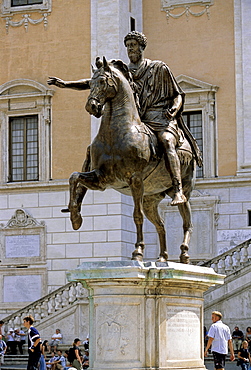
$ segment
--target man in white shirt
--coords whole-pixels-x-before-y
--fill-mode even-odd
[[[56,351],[58,345],[62,343],[62,335],[60,329],[56,329],[56,331],[53,335],[51,339],[52,339],[52,340],[50,344],[51,348],[49,349],[52,351]]]
[[[229,360],[234,361],[235,359],[232,341],[230,330],[228,326],[221,321],[222,315],[219,311],[213,311],[212,314],[212,321],[213,323],[210,328],[208,334],[208,342],[204,354],[206,358],[208,350],[212,345],[211,351],[213,353],[215,369],[220,370],[224,370],[225,366],[225,358],[228,351],[229,346],[231,356]]]

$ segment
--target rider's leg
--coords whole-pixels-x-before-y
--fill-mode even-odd
[[[158,137],[163,146],[164,152],[165,162],[167,170],[170,170],[174,192],[174,197],[170,205],[177,205],[186,202],[186,198],[183,193],[182,188],[180,162],[178,155],[176,151],[176,146],[177,142],[175,136],[171,133],[166,131],[164,132],[159,132]]]

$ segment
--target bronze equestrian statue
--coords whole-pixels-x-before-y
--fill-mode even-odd
[[[82,201],[87,189],[100,190],[112,188],[124,194],[132,195],[134,200],[134,211],[133,216],[137,231],[136,248],[132,255],[132,259],[142,261],[143,257],[144,245],[142,228],[143,224],[143,213],[155,226],[159,236],[160,246],[160,253],[158,261],[167,261],[166,239],[164,224],[158,212],[158,205],[167,193],[172,199],[172,205],[177,205],[183,220],[184,237],[181,246],[180,262],[189,263],[188,248],[192,227],[189,199],[194,183],[195,161],[201,166],[202,162],[199,150],[195,141],[190,132],[183,122],[181,114],[184,102],[184,94],[166,64],[159,61],[152,61],[143,58],[143,51],[146,45],[146,37],[140,33],[135,31],[128,34],[124,39],[130,61],[129,67],[119,60],[108,63],[104,57],[103,62],[97,57],[95,70],[92,79],[87,79],[76,81],[64,81],[52,76],[47,83],[61,87],[67,87],[80,90],[91,89],[86,106],[87,111],[97,117],[102,117],[98,134],[88,149],[86,158],[81,172],[74,172],[70,178],[70,199],[68,209],[63,211],[70,211],[72,224],[74,229],[79,229],[82,223],[82,218],[80,213]]]

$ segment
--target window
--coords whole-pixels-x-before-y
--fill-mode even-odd
[[[51,178],[51,98],[54,92],[47,87],[35,81],[22,79],[7,82],[0,86],[0,104],[1,108],[0,113],[0,184],[12,183],[22,181],[26,182],[33,181],[49,181]],[[31,185],[28,182],[27,186]]]
[[[183,114],[183,118],[188,127],[195,138],[200,149],[203,155],[203,147],[202,118],[202,112],[200,111],[194,111],[192,112],[184,112]],[[197,167],[196,172],[196,177],[203,177],[203,167],[201,168]]]
[[[11,6],[19,6],[30,5],[39,4],[43,4],[43,0],[11,0]]]
[[[135,25],[136,27],[135,22],[135,18],[131,17],[130,18],[130,31],[135,31]]]
[[[9,138],[10,138],[9,161],[9,181],[26,181],[39,180],[38,165],[38,115],[31,116],[10,118],[10,123],[9,127],[10,131]]]
[[[248,212],[248,226],[251,226],[251,210],[246,211]]]
[[[197,170],[197,178],[210,178],[218,176],[217,157],[217,150],[218,152],[217,143],[217,121],[216,98],[216,92],[218,91],[218,87],[214,85],[193,78],[185,75],[181,75],[176,78],[178,83],[186,95],[185,98],[184,111],[183,116],[185,121],[196,139],[203,154],[203,168]]]

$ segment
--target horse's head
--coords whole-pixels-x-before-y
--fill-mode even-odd
[[[106,61],[105,57],[103,57],[103,63],[98,57],[96,60],[96,65],[97,69],[94,71],[93,76],[90,82],[90,93],[86,105],[86,110],[91,114],[98,118],[102,115],[102,110],[107,100],[112,99],[116,95],[117,91],[117,84],[116,77],[114,73]]]

